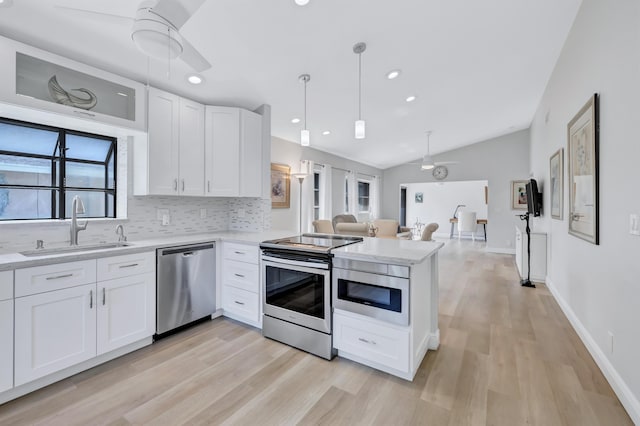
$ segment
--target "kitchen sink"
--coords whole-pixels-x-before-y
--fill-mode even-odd
[[[51,255],[73,253],[78,253],[89,252],[99,250],[110,249],[130,246],[130,243],[122,242],[116,242],[112,243],[102,243],[91,245],[69,246],[54,248],[40,249],[24,251],[20,252],[20,254],[26,257],[35,257]]]

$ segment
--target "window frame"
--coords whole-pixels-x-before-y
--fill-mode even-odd
[[[371,199],[372,181],[367,179],[359,178],[356,180],[357,192],[357,199],[356,208],[359,214],[362,213],[371,213]],[[368,206],[367,210],[360,210],[360,199],[365,197],[360,194],[360,183],[366,184],[368,189],[368,193],[366,196],[367,202],[367,206]]]
[[[117,138],[113,137],[70,129],[12,119],[0,116],[0,123],[57,133],[58,137],[53,151],[50,155],[26,153],[27,152],[0,150],[0,155],[22,158],[32,158],[51,161],[51,185],[0,184],[0,189],[17,189],[41,191],[51,191],[51,210],[50,217],[0,219],[0,223],[15,221],[57,221],[69,219],[71,212],[67,212],[66,201],[69,192],[89,192],[93,193],[104,192],[104,214],[100,216],[82,216],[86,218],[101,219],[117,219],[117,213],[118,162],[117,155]],[[68,135],[104,140],[110,143],[104,161],[91,160],[66,156],[67,146],[66,139]],[[85,187],[67,186],[66,181],[68,177],[66,171],[68,163],[75,164],[84,164],[99,165],[104,167],[104,187]],[[109,216],[109,196],[112,196],[112,214]],[[111,178],[109,164],[113,159],[113,168]]]

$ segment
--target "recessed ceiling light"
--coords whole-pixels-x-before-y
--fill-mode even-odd
[[[203,77],[200,76],[195,74],[192,74],[187,77],[188,82],[195,85],[201,84],[203,81]]]
[[[291,121],[291,123],[296,124],[297,124],[301,121],[300,120],[299,118],[293,118]]]
[[[324,136],[331,134],[331,132],[327,130],[325,131],[324,132],[323,130],[322,135],[326,135]]]
[[[416,100],[416,96],[415,95],[411,95],[406,98],[406,102],[412,102]]]
[[[118,93],[116,94],[124,97],[128,97],[128,95],[124,93],[120,92],[116,92]]]
[[[308,4],[309,2],[309,0],[294,0],[297,5],[300,6],[304,6]]]
[[[399,70],[393,70],[386,74],[386,77],[391,80],[397,78],[401,73],[401,71]]]
[[[13,0],[0,0],[0,7],[9,7],[13,4]]]

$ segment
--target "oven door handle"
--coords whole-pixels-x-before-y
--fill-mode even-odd
[[[298,267],[304,267],[318,269],[322,269],[329,270],[329,264],[322,262],[311,262],[299,261],[278,257],[274,257],[263,255],[261,260],[275,264],[281,264],[293,266]]]

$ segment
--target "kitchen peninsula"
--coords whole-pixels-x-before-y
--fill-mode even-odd
[[[437,349],[439,345],[438,310],[438,252],[444,243],[395,239],[365,238],[363,242],[339,248],[333,251],[334,257],[334,313],[333,318],[334,346],[338,351],[338,355],[408,380],[413,379],[427,351]],[[341,302],[338,288],[342,283],[341,277],[354,277],[354,281],[366,281],[372,285],[391,286],[401,289],[404,282],[408,289],[407,300],[390,316],[388,310],[380,315],[381,311],[373,307]],[[393,300],[393,293],[389,293],[388,298]]]

